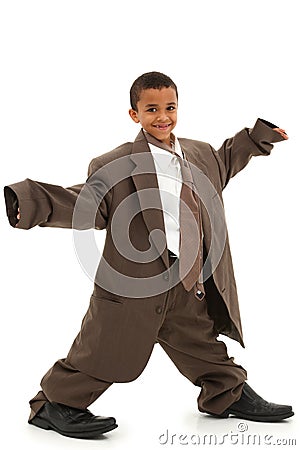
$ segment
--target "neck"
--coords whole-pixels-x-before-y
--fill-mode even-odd
[[[171,133],[170,138],[170,140],[168,144],[160,140],[159,140],[149,133],[143,129],[143,131],[147,141],[152,144],[163,149],[165,149],[172,152],[174,151],[175,140],[175,136]]]

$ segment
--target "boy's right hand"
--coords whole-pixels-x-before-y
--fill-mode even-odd
[[[21,216],[20,212],[20,208],[18,206],[18,210],[17,219],[20,220]],[[18,226],[18,222],[15,226],[17,227]]]

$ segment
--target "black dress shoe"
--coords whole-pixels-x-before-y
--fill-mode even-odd
[[[29,423],[46,430],[53,430],[65,436],[69,437],[89,439],[97,437],[104,433],[112,430],[117,427],[116,420],[112,417],[95,416],[87,409],[83,410],[67,406],[62,404],[46,402],[43,406]]]
[[[276,422],[290,417],[294,415],[294,413],[291,406],[274,404],[266,401],[261,397],[246,383],[244,383],[242,394],[239,400],[235,402],[221,414],[211,414],[216,417],[226,418],[232,415],[239,418],[249,420],[261,422]]]

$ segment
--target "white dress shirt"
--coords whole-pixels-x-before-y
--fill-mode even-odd
[[[180,196],[182,185],[182,180],[180,164],[178,160],[178,157],[167,150],[160,148],[148,142],[154,161],[157,177],[163,211],[164,224],[165,228],[167,244],[167,248],[179,257],[180,227]],[[183,158],[183,154],[178,140],[175,138],[173,150]]]

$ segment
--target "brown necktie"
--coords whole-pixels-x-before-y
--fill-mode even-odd
[[[200,203],[196,193],[191,189],[193,186],[193,180],[191,170],[188,161],[180,156],[175,151],[165,144],[157,140],[149,134],[145,133],[147,141],[170,152],[178,158],[181,167],[182,179],[182,187],[180,197],[180,233],[179,256],[179,277],[185,289],[189,292],[197,281],[196,294],[201,301],[205,294],[204,286],[199,280],[203,264],[203,248],[202,241],[203,237],[202,222],[200,216]]]
[[[204,288],[203,284],[199,282],[200,275],[203,263],[203,255],[202,240],[203,236],[202,223],[200,216],[200,211],[199,200],[196,193],[193,190],[193,180],[191,171],[188,162],[177,155],[181,166],[182,180],[182,187],[180,197],[180,236],[179,259],[179,275],[185,290],[190,291],[198,280],[197,286],[203,296]]]

